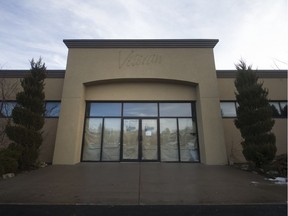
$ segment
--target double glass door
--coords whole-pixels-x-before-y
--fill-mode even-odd
[[[158,130],[157,119],[153,119],[129,118],[123,118],[123,129],[122,133],[123,139],[122,160],[127,160],[148,161],[155,161],[159,160],[158,147]]]

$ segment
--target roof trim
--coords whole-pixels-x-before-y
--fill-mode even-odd
[[[259,78],[287,78],[287,70],[255,70],[256,73]],[[237,70],[216,70],[217,78],[236,78],[237,72]]]
[[[68,48],[214,48],[217,43],[218,43],[219,39],[64,39],[63,41]]]
[[[29,70],[0,70],[0,77],[3,78],[23,78],[31,71]],[[65,70],[46,70],[47,78],[64,78],[65,76]]]
[[[287,70],[255,70],[255,71],[259,78],[286,78],[287,80]],[[0,70],[0,78],[23,78],[28,74],[30,70]],[[216,70],[217,78],[236,78],[237,70]],[[47,78],[64,78],[65,76],[65,70],[46,70],[47,76]]]

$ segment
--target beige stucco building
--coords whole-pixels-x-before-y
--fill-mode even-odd
[[[59,71],[48,70],[45,88],[48,112],[44,129],[44,141],[41,151],[40,159],[53,164],[75,164],[83,161],[104,162],[108,161],[193,162],[214,165],[245,161],[241,151],[241,135],[232,123],[236,115],[235,110],[234,81],[237,71],[216,71],[213,50],[219,40],[63,40],[68,48],[67,70]],[[257,71],[259,78],[269,90],[269,98],[275,111],[275,125],[273,130],[277,138],[277,154],[287,153],[287,71],[280,71]],[[24,76],[25,71],[8,70],[2,70],[0,76],[12,83]],[[15,93],[5,99],[12,104],[15,99]]]

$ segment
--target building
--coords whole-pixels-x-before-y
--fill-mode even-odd
[[[236,115],[235,108],[234,82],[236,71],[215,70],[213,49],[219,40],[177,40],[63,40],[68,49],[67,70],[49,70],[45,88],[47,113],[44,131],[44,141],[41,151],[40,159],[52,164],[74,164],[84,161],[133,161],[190,162],[216,165],[231,162],[241,162],[245,160],[241,152],[241,135],[232,122]],[[287,70],[260,70],[256,72],[269,90],[269,98],[274,109],[275,125],[273,130],[277,138],[277,154],[287,153]],[[24,76],[27,71],[19,70],[1,70],[0,77],[11,84]],[[6,113],[1,113],[7,117],[15,103],[15,93],[5,100]]]

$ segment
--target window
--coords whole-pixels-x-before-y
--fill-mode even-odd
[[[282,116],[281,115],[281,110],[278,102],[269,102],[270,105],[272,110],[272,116],[277,118],[278,117]]]
[[[159,106],[160,112],[160,116],[163,117],[179,117],[184,116],[189,117],[187,116],[192,116],[191,103],[160,103]]]
[[[177,132],[177,119],[175,118],[161,118],[160,121],[160,136],[161,156],[161,160],[164,161],[179,161],[178,145]]]
[[[59,102],[46,102],[45,105],[45,117],[59,117],[60,111],[60,107],[61,103]],[[16,101],[10,101],[6,102],[0,101],[0,105],[1,115],[0,117],[11,117],[12,113],[12,111],[16,105],[17,104]]]
[[[45,113],[45,117],[59,117],[60,111],[60,107],[61,103],[59,102],[46,102],[45,106],[46,110]]]
[[[287,102],[280,102],[281,114],[281,115],[283,118],[287,118]]]
[[[190,118],[179,118],[178,121],[179,133],[180,153],[181,158],[180,156],[181,161],[188,161],[199,162],[198,147],[197,138],[196,127],[196,123]]]
[[[271,107],[272,111],[272,117],[275,118],[287,118],[287,101],[270,101],[269,103]],[[229,118],[235,118],[237,117],[236,108],[237,107],[239,106],[237,102],[235,101],[228,102],[222,101],[220,103],[222,117],[225,118],[225,117]]]
[[[179,162],[200,162],[199,153],[197,132],[196,121],[192,113],[195,113],[195,103],[191,102],[86,102],[86,108],[85,125],[82,152],[82,161],[156,161]]]
[[[121,103],[106,103],[108,102],[100,103],[96,102],[98,103],[91,102],[93,103],[87,103],[86,114],[86,116],[91,116],[89,117],[98,116],[121,116]]]
[[[105,118],[104,122],[103,139],[102,157],[102,161],[119,161],[120,159],[120,151],[121,123],[121,119],[119,118]]]
[[[92,118],[86,120],[85,130],[84,139],[84,143],[83,160],[90,161],[100,161],[101,148],[102,132],[102,123],[103,119],[101,118]]]
[[[220,104],[222,117],[234,117],[238,116],[236,114],[235,102],[221,102]]]
[[[11,117],[12,113],[12,111],[16,105],[16,102],[5,101],[1,101],[0,103],[0,107],[1,115],[0,117]]]
[[[123,116],[142,116],[155,117],[159,114],[158,113],[157,103],[124,103],[123,106]]]

